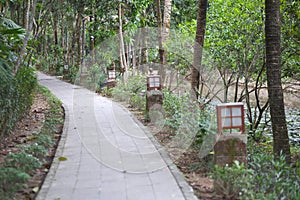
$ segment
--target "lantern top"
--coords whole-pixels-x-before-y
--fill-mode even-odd
[[[148,92],[150,90],[160,90],[162,89],[161,84],[161,77],[158,75],[148,75],[147,78],[147,88]]]
[[[114,70],[108,70],[108,80],[115,80],[116,78],[116,71]]]
[[[225,107],[240,106],[244,106],[244,104],[242,102],[233,102],[229,103],[225,103],[217,104],[217,108],[218,106]]]
[[[244,115],[244,104],[239,102],[240,103],[230,103],[218,104],[217,107],[217,111],[218,129],[218,133],[219,135],[230,133],[235,133],[244,134],[245,130]]]

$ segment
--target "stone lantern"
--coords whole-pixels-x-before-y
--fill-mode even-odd
[[[247,165],[247,134],[245,134],[244,109],[243,103],[226,103],[222,104],[218,104],[216,108],[217,108],[217,120],[218,126],[217,141],[214,147],[214,163],[220,166],[232,165],[234,160],[236,160]]]
[[[160,75],[153,75],[152,73],[152,69],[150,69],[150,75],[147,76],[147,82],[146,101],[146,106],[147,120],[150,121],[154,122],[158,120],[161,118],[161,114],[163,102],[163,93],[161,90],[162,88],[161,79]]]
[[[147,78],[147,89],[148,91],[153,90],[160,90],[162,89],[161,82],[161,77],[158,75],[149,75]]]
[[[110,89],[114,87],[115,87],[117,82],[116,81],[116,70],[114,69],[112,70],[108,70],[107,73],[107,88]]]

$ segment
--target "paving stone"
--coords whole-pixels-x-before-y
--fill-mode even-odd
[[[119,104],[98,95],[79,86],[72,85],[43,74],[38,72],[39,83],[49,88],[53,94],[57,96],[63,103],[66,115],[64,129],[55,158],[45,181],[40,191],[37,196],[36,200],[51,200],[55,199],[66,200],[79,200],[83,199],[94,200],[141,200],[154,200],[185,199],[184,195],[185,191],[182,191],[177,182],[176,176],[180,176],[179,172],[174,177],[165,161],[166,156],[162,156],[162,152],[158,151],[157,143],[153,139],[153,137],[147,132],[146,128],[137,121],[132,114]],[[59,161],[59,157],[66,157],[67,161]],[[181,175],[180,184],[186,184]]]

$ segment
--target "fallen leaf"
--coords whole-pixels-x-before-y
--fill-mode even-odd
[[[68,159],[65,157],[59,157],[58,160],[61,161],[66,161]]]
[[[31,190],[35,193],[37,193],[39,191],[39,187],[35,187]]]

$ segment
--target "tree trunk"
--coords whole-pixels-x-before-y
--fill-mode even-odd
[[[26,12],[24,12],[24,16],[23,21],[24,24],[23,25],[25,30],[28,31],[29,25],[30,8],[31,6],[31,0],[28,0],[27,3],[26,8]],[[25,8],[26,1],[24,1],[24,6]]]
[[[191,70],[192,72],[191,88],[192,87],[191,93],[192,97],[196,100],[198,100],[199,91],[200,79],[201,66],[202,58],[202,51],[204,43],[204,37],[205,33],[206,21],[207,5],[208,1],[206,0],[199,0],[199,5],[198,9],[197,22],[196,33],[194,49],[194,53],[193,66]]]
[[[277,156],[282,152],[286,156],[286,160],[290,162],[290,149],[288,133],[287,129],[285,112],[283,94],[281,79],[281,72],[280,49],[280,33],[281,35],[280,27],[280,0],[266,0],[265,3],[266,20],[265,22],[266,52],[266,56],[267,78],[270,109],[273,137],[273,153]]]
[[[161,8],[161,4],[160,0],[156,0],[156,10],[157,14],[158,30],[158,39],[159,51],[160,63],[164,62],[163,61],[163,53],[162,36],[162,17]]]
[[[26,10],[27,10],[26,16],[29,18],[25,20],[27,25],[26,26],[26,35],[24,40],[23,41],[23,45],[16,63],[14,67],[14,73],[16,73],[18,71],[19,67],[23,61],[27,46],[32,30],[34,18],[34,15],[36,7],[37,0],[28,0],[28,6]]]
[[[120,2],[118,8],[119,27],[119,53],[120,67],[123,73],[123,79],[124,83],[126,83],[127,77],[127,66],[125,54],[124,40],[123,35],[123,31],[122,14],[122,5]]]
[[[163,21],[162,18],[161,11],[160,0],[156,0],[157,8],[158,25],[158,29],[159,33],[158,32],[159,48],[159,53],[161,67],[160,68],[161,81],[163,85],[165,81],[166,72],[167,56],[167,52],[164,48],[163,46],[167,41],[169,36],[170,28],[171,12],[172,4],[172,0],[165,0],[164,4],[164,8]]]

